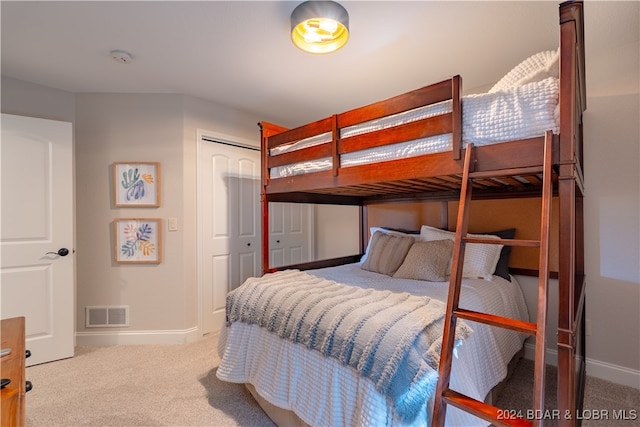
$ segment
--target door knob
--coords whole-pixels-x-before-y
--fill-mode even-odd
[[[45,254],[51,254],[58,255],[63,257],[69,254],[69,250],[66,248],[62,248],[55,252],[48,252]]]

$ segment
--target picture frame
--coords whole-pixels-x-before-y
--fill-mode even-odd
[[[160,162],[113,162],[113,195],[115,207],[160,207]]]
[[[158,218],[120,218],[114,220],[114,259],[116,263],[127,264],[157,264],[161,263],[162,255],[162,220]]]

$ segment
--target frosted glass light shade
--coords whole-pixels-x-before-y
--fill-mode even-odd
[[[345,45],[349,37],[349,18],[346,9],[341,5],[332,1],[306,1],[297,6],[291,14],[291,37],[294,44],[303,51],[320,54],[333,52]]]

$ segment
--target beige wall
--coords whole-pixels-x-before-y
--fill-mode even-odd
[[[316,249],[316,254],[315,259],[319,260],[352,255],[359,254],[359,228],[360,224],[359,219],[359,208],[355,206],[315,205]]]
[[[46,119],[73,122],[75,121],[75,94],[45,86],[30,83],[15,79],[2,76],[1,87],[1,105],[2,113],[20,115]]]
[[[92,94],[79,94],[76,98],[76,159],[77,287],[77,332],[84,332],[84,307],[95,305],[128,305],[130,309],[129,331],[184,331],[196,325],[194,319],[187,319],[183,275],[183,243],[180,232],[167,232],[166,221],[168,217],[182,217],[183,195],[182,133],[183,99],[182,95]],[[162,218],[162,264],[134,265],[114,264],[113,223],[114,218]],[[160,162],[160,208],[115,208],[112,201],[113,181],[111,166],[116,161],[136,162],[149,161]],[[90,332],[100,334],[99,330],[92,328]]]
[[[585,146],[585,214],[587,297],[587,317],[590,321],[592,334],[587,341],[587,354],[592,359],[635,370],[635,386],[640,386],[638,375],[640,368],[640,128],[640,43],[610,48],[600,57],[587,57],[588,102],[584,120]],[[606,367],[594,363],[591,370],[604,371]]]
[[[125,304],[130,306],[130,325],[125,332],[129,334],[141,331],[154,333],[160,339],[172,341],[196,337],[198,324],[196,222],[196,174],[197,130],[202,129],[253,140],[258,145],[257,118],[190,97],[179,95],[78,94],[76,115],[78,186],[77,204],[78,242],[78,283],[77,302],[79,335],[86,331],[82,322],[84,306]],[[163,259],[160,265],[120,265],[112,263],[112,235],[103,231],[118,217],[155,217],[163,219]],[[113,208],[111,204],[112,183],[105,178],[113,161],[156,161],[161,163],[161,206],[157,208]],[[177,218],[178,231],[168,231],[167,218]],[[98,238],[91,230],[103,230]]]

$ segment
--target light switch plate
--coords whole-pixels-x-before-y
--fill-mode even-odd
[[[171,231],[177,231],[178,229],[178,225],[177,218],[169,218],[168,221],[168,230]]]

